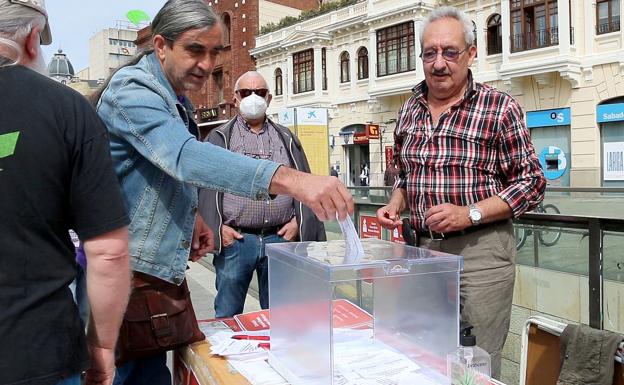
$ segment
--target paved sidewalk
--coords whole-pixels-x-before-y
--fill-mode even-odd
[[[216,295],[215,282],[216,275],[213,270],[206,267],[200,263],[189,262],[190,269],[186,270],[188,283],[195,312],[198,320],[214,318],[214,300]],[[259,303],[257,299],[248,294],[245,303],[245,312],[260,310]],[[211,261],[212,257],[211,256],[203,258],[206,261]]]

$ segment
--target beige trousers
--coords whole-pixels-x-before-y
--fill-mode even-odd
[[[500,380],[501,368],[501,354],[509,329],[515,277],[515,258],[516,252],[512,222],[509,220],[504,222],[493,224],[475,232],[439,241],[434,241],[428,238],[421,238],[420,242],[421,247],[457,255],[464,256],[464,264],[460,282],[460,302],[461,320],[468,322],[474,326],[473,333],[477,339],[477,345],[483,348],[491,355],[492,365],[492,377]]]

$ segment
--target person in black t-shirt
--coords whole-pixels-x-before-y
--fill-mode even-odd
[[[127,225],[129,221],[116,176],[112,168],[107,131],[88,101],[73,90],[38,73],[46,70],[40,44],[49,44],[51,40],[46,11],[41,0],[0,0],[0,384],[80,384],[80,372],[86,371],[86,384],[111,384],[114,371],[114,349],[130,286]],[[68,231],[71,227],[83,241],[88,263],[87,284],[92,313],[86,337],[69,286],[76,274],[74,248]]]

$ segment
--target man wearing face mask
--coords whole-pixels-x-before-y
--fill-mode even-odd
[[[199,209],[205,221],[215,234],[215,256],[213,261],[216,271],[216,287],[218,292],[215,301],[216,317],[229,317],[243,312],[244,302],[254,270],[257,272],[261,307],[265,309],[269,307],[267,259],[263,247],[268,243],[295,241],[322,241],[326,239],[324,227],[309,208],[289,196],[279,195],[273,199],[259,201],[204,189],[200,194]],[[206,140],[214,144],[253,158],[270,160],[309,173],[310,168],[301,144],[289,129],[270,120],[265,113],[271,98],[265,79],[259,72],[251,71],[242,75],[236,82],[234,98],[239,114],[229,122],[211,131]]]

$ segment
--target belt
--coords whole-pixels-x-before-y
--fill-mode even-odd
[[[505,221],[496,221],[498,222],[487,223],[468,227],[462,230],[444,233],[440,233],[433,231],[429,230],[425,231],[416,231],[417,236],[420,237],[430,238],[431,240],[438,241],[451,238],[470,234],[504,222]]]
[[[272,226],[260,228],[235,227],[238,232],[243,233],[253,234],[263,236],[276,234],[283,225],[279,225],[275,226]]]

